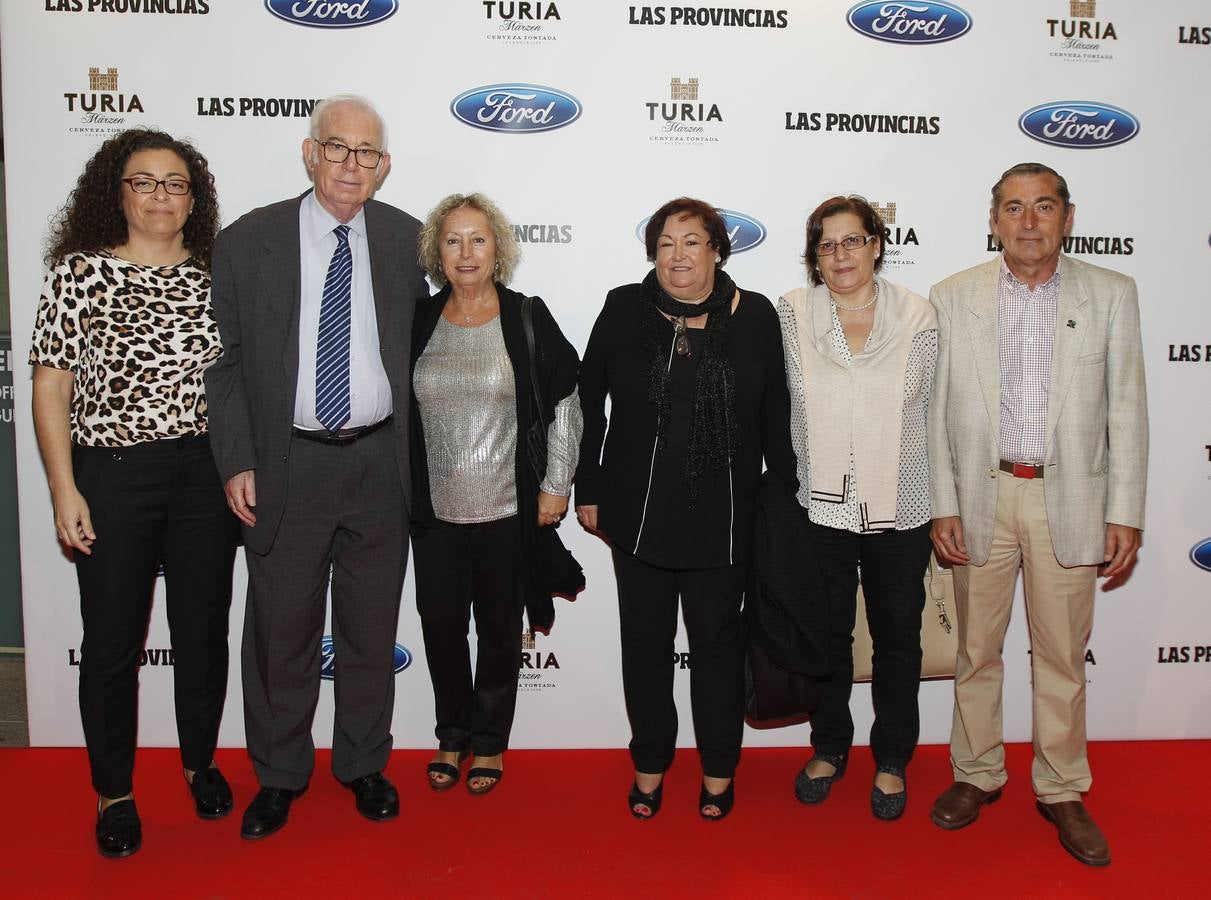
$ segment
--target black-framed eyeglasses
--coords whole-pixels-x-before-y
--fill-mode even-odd
[[[818,256],[826,256],[834,254],[839,246],[849,251],[854,251],[863,247],[876,238],[876,235],[864,235],[852,234],[838,241],[822,241],[816,245],[816,252]]]
[[[351,148],[337,141],[319,141],[325,159],[330,162],[337,163],[344,163],[352,151],[357,163],[360,167],[373,169],[378,165],[383,155],[382,151],[370,148]]]
[[[130,187],[133,192],[143,194],[153,194],[159,186],[163,186],[166,193],[170,195],[179,196],[188,194],[191,189],[191,181],[179,178],[172,178],[160,180],[144,176],[134,176],[120,179]]]

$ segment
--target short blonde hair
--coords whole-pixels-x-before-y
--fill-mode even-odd
[[[436,285],[443,288],[448,281],[442,267],[439,245],[439,232],[446,217],[458,209],[466,207],[477,210],[484,214],[495,239],[497,271],[495,279],[503,284],[509,285],[521,257],[520,247],[512,224],[495,204],[483,194],[477,192],[469,194],[452,194],[444,198],[430,211],[419,234],[418,243],[418,261]]]

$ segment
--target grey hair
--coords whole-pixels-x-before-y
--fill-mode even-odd
[[[314,141],[321,141],[325,136],[322,132],[325,117],[334,106],[347,105],[354,106],[370,115],[376,122],[380,130],[381,146],[375,149],[386,151],[388,144],[387,129],[384,120],[371,101],[362,96],[348,93],[343,93],[330,96],[317,102],[312,109],[309,128],[310,138]]]
[[[479,192],[468,194],[452,193],[439,202],[429,213],[418,237],[418,260],[435,284],[442,288],[448,281],[442,267],[439,243],[442,224],[449,215],[460,208],[469,208],[477,210],[484,214],[495,239],[497,272],[494,279],[505,285],[509,284],[520,261],[521,253],[516,233],[512,224],[494,202]]]
[[[1034,162],[1025,162],[1014,165],[1003,173],[992,189],[991,207],[992,219],[997,220],[998,210],[1003,198],[1004,184],[1009,178],[1017,176],[1042,175],[1052,175],[1057,181],[1057,194],[1063,205],[1065,215],[1071,206],[1069,189],[1065,178],[1053,169],[1045,164]]]

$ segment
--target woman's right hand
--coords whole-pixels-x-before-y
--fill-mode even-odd
[[[591,532],[597,532],[598,528],[598,505],[577,505],[576,510],[577,518],[583,528]]]
[[[96,538],[92,524],[88,504],[74,485],[62,490],[60,494],[53,496],[53,503],[55,527],[60,542],[86,555],[91,555],[91,547]]]

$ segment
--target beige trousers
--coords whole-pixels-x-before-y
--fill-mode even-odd
[[[1019,565],[1023,569],[1025,599],[1030,638],[1033,698],[1033,789],[1038,798],[1049,803],[1080,799],[1092,782],[1086,751],[1085,706],[1085,650],[1092,628],[1096,566],[1061,567],[1054,554],[1046,513],[1043,479],[1022,479],[998,472],[998,502],[991,554],[984,566],[957,566],[953,569],[959,634],[951,754],[955,780],[968,782],[987,792],[1006,783],[1002,724],[1003,648]]]

